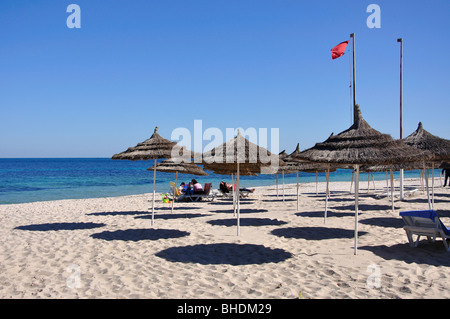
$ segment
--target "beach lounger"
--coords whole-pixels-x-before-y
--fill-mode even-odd
[[[232,198],[233,196],[233,195],[232,191],[228,190],[224,188],[220,187],[218,190],[221,195],[222,193],[222,196],[228,198]],[[240,199],[241,198],[247,198],[252,191],[243,189],[242,188],[239,192]],[[233,190],[235,186],[236,185],[233,185]]]
[[[215,192],[211,192],[211,187],[212,183],[205,183],[202,193],[186,194],[186,198],[190,199],[192,201],[198,201],[204,199],[206,199],[212,201],[215,199],[216,194]]]
[[[444,245],[447,251],[450,251],[449,242],[448,244],[447,239],[450,239],[450,229],[445,226],[440,219],[437,213],[433,210],[425,210],[423,211],[412,211],[400,212],[400,216],[401,216],[405,224],[404,229],[406,231],[407,237],[411,247],[417,247],[421,236],[427,236],[429,241],[433,240],[433,243],[437,237],[442,237]],[[413,235],[417,235],[416,241],[413,240]]]
[[[170,182],[170,189],[168,193],[176,200],[180,197],[184,195],[185,194],[181,194],[177,187],[176,187],[174,182]],[[173,191],[173,190],[175,189],[175,195]]]

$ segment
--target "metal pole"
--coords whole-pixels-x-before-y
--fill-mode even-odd
[[[155,192],[156,174],[156,170],[157,160],[155,157],[154,162],[154,169],[153,186],[153,191],[152,208],[152,219],[151,224],[153,227],[154,223],[154,215],[155,197]]]
[[[424,160],[423,162],[424,176],[426,187],[427,196],[429,209],[430,210],[434,209],[432,207],[432,206],[430,198],[429,188],[428,175],[428,169],[426,169],[425,162]]]
[[[326,223],[327,217],[328,204],[329,188],[329,176],[330,164],[328,164],[326,175],[326,195],[325,210],[324,219],[324,223]]]
[[[393,172],[391,168],[390,172],[391,188],[391,196],[392,208],[392,212],[395,212],[394,201],[394,192],[395,188],[394,185]]]
[[[297,212],[299,209],[299,171],[297,171]]]
[[[173,213],[174,203],[177,192],[177,179],[178,171],[176,171],[175,182],[173,189],[173,196],[171,206],[171,213]]]
[[[403,118],[403,40],[404,39],[400,38],[396,41],[400,43],[400,139],[403,139],[403,124],[402,126]],[[404,170],[400,168],[400,200],[404,200]]]
[[[354,255],[357,255],[358,239],[358,216],[359,196],[359,164],[357,164],[356,167],[355,186],[355,225],[354,244]]]
[[[353,94],[354,118],[354,124],[356,121],[356,81],[355,61],[355,34],[353,33],[349,36],[354,40],[352,41],[353,47]]]
[[[240,201],[239,197],[240,178],[239,163],[238,161],[237,166],[236,182],[237,196],[237,234],[239,237],[240,233]]]

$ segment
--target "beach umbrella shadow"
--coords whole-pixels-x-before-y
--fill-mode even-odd
[[[172,262],[195,263],[206,265],[212,264],[247,265],[269,263],[278,263],[292,257],[292,254],[282,249],[275,249],[263,246],[264,245],[246,244],[218,243],[216,244],[202,244],[190,246],[178,247],[172,247],[157,253],[156,256]]]
[[[426,239],[420,241],[418,247],[410,247],[405,234],[405,243],[396,244],[391,246],[382,245],[374,246],[366,246],[360,247],[360,249],[369,251],[385,260],[396,260],[405,262],[409,264],[421,264],[439,267],[450,267],[450,260],[448,257],[448,253],[445,249],[441,240],[436,240],[436,242],[430,242]]]
[[[354,231],[345,229],[338,228],[316,227],[291,227],[289,228],[284,228],[276,229],[271,232],[273,235],[281,237],[290,238],[312,240],[340,239],[340,238],[344,239],[352,238],[354,234]],[[367,234],[367,232],[358,231],[358,235],[363,235]]]
[[[73,230],[90,229],[107,226],[103,223],[81,222],[72,222],[70,223],[52,223],[38,224],[19,226],[14,229],[33,231],[50,231],[69,230]]]
[[[119,211],[115,212],[101,212],[89,213],[85,215],[96,216],[123,216],[132,215],[149,214],[149,212],[147,211]]]
[[[268,212],[268,210],[264,209],[240,209],[240,213],[259,213]],[[231,209],[226,209],[222,210],[213,210],[209,212],[216,213],[233,213],[233,210]]]
[[[169,219],[188,218],[195,218],[202,217],[211,216],[210,214],[192,213],[193,214],[185,213],[170,213],[168,214],[155,214],[154,218],[157,219],[163,219],[167,220]],[[146,215],[144,216],[140,216],[134,217],[137,219],[150,219],[153,217],[150,215]]]
[[[371,218],[365,219],[360,221],[361,224],[363,224],[382,227],[393,228],[401,228],[404,226],[404,222],[401,218],[389,217],[376,218],[374,217],[375,218]]]
[[[287,224],[287,222],[278,220],[277,219],[261,218],[241,218],[240,221],[241,226],[270,226]],[[212,220],[208,221],[209,224],[217,226],[226,226],[228,227],[237,225],[237,221],[234,217],[233,219],[224,219]]]
[[[318,211],[314,212],[303,212],[295,213],[296,216],[303,217],[323,218],[323,212],[319,212]],[[331,211],[328,211],[327,214],[328,217],[354,217],[354,213],[345,213],[339,212],[339,213]]]
[[[191,234],[189,232],[169,229],[126,229],[128,230],[106,231],[90,235],[92,238],[106,240],[110,241],[114,240],[131,241],[150,240],[154,240],[185,237]]]

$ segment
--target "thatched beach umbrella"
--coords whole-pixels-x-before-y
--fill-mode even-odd
[[[171,173],[175,173],[175,182],[173,192],[173,197],[171,205],[171,212],[173,212],[176,190],[177,181],[178,173],[200,176],[204,176],[208,175],[202,168],[195,164],[191,162],[182,162],[176,161],[172,159],[167,159],[155,165],[146,170],[155,170],[163,172]]]
[[[251,142],[241,135],[239,129],[236,137],[202,154],[202,161],[204,169],[208,170],[232,173],[236,173],[236,185],[235,189],[236,193],[237,209],[237,235],[240,235],[240,219],[239,182],[240,170],[242,169],[247,172],[252,173],[259,173],[264,172],[264,170],[271,167],[280,165],[278,155],[274,155],[270,151]]]
[[[442,161],[450,160],[450,140],[444,139],[434,135],[425,130],[421,122],[419,122],[418,127],[415,132],[414,132],[407,137],[403,139],[404,143],[415,148],[431,152],[435,156],[431,162],[432,176],[432,188],[433,204],[434,202],[434,173],[435,163],[438,167]],[[425,169],[425,163],[423,168],[425,172],[425,177],[427,183],[428,181],[428,171],[429,170]]]
[[[354,253],[357,254],[358,222],[358,203],[359,181],[359,167],[364,164],[369,165],[389,165],[393,164],[419,161],[433,157],[428,153],[411,147],[398,140],[394,140],[390,135],[381,133],[373,128],[363,119],[358,105],[355,106],[355,122],[350,128],[336,135],[332,135],[325,141],[317,144],[313,147],[302,152],[298,157],[302,159],[324,163],[329,163],[351,165],[356,165],[355,198],[355,224]]]
[[[160,136],[158,132],[158,127],[156,127],[152,136],[148,139],[140,143],[133,147],[128,148],[126,151],[113,155],[112,160],[146,160],[153,159],[155,164],[154,174],[153,179],[153,188],[152,211],[152,226],[154,223],[154,214],[155,194],[156,172],[156,165],[157,159],[162,159],[174,157],[172,153],[177,143],[166,139]]]
[[[417,130],[402,140],[406,144],[413,147],[417,148],[421,150],[428,151],[434,154],[433,162],[440,162],[450,160],[450,140],[444,139],[437,136],[433,135],[424,129],[421,122],[419,122]]]

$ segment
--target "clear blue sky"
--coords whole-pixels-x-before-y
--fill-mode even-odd
[[[377,130],[399,138],[399,45],[395,39],[404,38],[404,137],[413,132],[421,120],[425,129],[438,136],[450,139],[449,111],[450,103],[449,77],[450,71],[450,0],[418,1],[340,0],[314,1],[292,0],[94,0],[1,0],[0,5],[0,157],[109,157],[150,137],[155,126],[159,126],[161,135],[169,139],[173,129],[183,127],[193,130],[194,120],[203,120],[203,128],[216,127],[224,131],[228,127],[280,128],[280,150],[293,151],[298,142],[302,150],[324,140],[333,132],[337,134],[350,126],[350,50],[340,59],[331,60],[330,48],[349,38],[350,33],[356,33],[357,101],[366,120]],[[81,29],[68,29],[66,7],[73,2],[81,7]],[[381,7],[381,29],[369,29],[365,22],[370,15],[365,9],[373,2]]]

